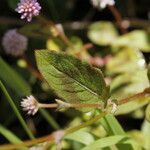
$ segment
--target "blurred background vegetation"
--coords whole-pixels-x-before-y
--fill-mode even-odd
[[[61,42],[56,39],[46,37],[47,27],[43,30],[41,35],[31,34],[35,26],[31,26],[29,25],[38,23],[35,17],[31,24],[21,20],[19,15],[14,10],[19,0],[0,0],[0,41],[7,29],[21,28],[20,32],[26,35],[29,39],[28,48],[25,54],[28,60],[26,63],[25,58],[17,57],[13,57],[5,54],[4,49],[0,43],[0,54],[2,59],[0,61],[0,79],[4,84],[8,92],[34,134],[38,137],[48,134],[60,128],[66,128],[70,124],[78,124],[82,121],[88,120],[92,115],[87,114],[83,114],[75,110],[69,110],[65,112],[58,112],[54,110],[47,110],[49,115],[46,119],[38,113],[33,117],[26,115],[26,113],[21,110],[20,104],[21,98],[27,96],[30,92],[43,102],[54,102],[56,96],[49,88],[46,82],[38,79],[33,74],[35,73],[33,67],[36,68],[36,63],[34,57],[34,49],[60,49],[74,55],[84,46],[91,44],[86,52],[80,52],[81,58],[102,69],[105,76],[110,82],[112,97],[116,98],[125,97],[141,91],[148,87],[149,85],[145,69],[150,60],[149,32],[150,30],[150,12],[149,8],[150,4],[150,0],[116,0],[116,6],[123,18],[127,32],[134,31],[136,32],[131,35],[127,35],[119,38],[122,34],[111,11],[107,8],[102,10],[97,9],[92,6],[89,0],[38,0],[42,8],[41,14],[45,17],[57,24],[61,24],[67,36],[73,45],[74,52],[71,47],[67,47]],[[119,109],[117,118],[121,124],[125,131],[130,131],[133,136],[139,140],[141,135],[140,130],[144,120],[144,113],[145,107],[140,108],[143,104],[136,104],[134,103]],[[7,100],[6,96],[0,91],[0,129],[2,125],[14,133],[21,139],[28,139],[27,135],[22,128],[15,114]],[[91,132],[97,137],[102,137],[106,135],[101,126],[97,123],[91,127]],[[8,143],[7,139],[0,135],[0,144]],[[80,146],[75,143],[73,143],[74,148]],[[102,21],[94,25],[93,23],[98,21]],[[104,62],[104,58],[108,58],[108,61]],[[94,60],[97,55],[100,59]],[[89,57],[95,58],[89,61]],[[37,27],[37,31],[42,29]],[[114,38],[118,38],[116,42]],[[108,56],[112,57],[110,60]],[[102,134],[98,134],[100,131]],[[131,108],[132,106],[136,108]]]

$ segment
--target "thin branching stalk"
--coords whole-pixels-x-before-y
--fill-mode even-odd
[[[65,135],[72,133],[86,127],[94,123],[105,116],[107,113],[105,112],[103,112],[101,113],[95,117],[84,123],[82,123],[82,124],[72,128],[70,128],[65,131]]]
[[[123,33],[123,34],[127,32],[128,31],[124,28],[123,28],[122,24],[123,20],[121,14],[118,9],[114,6],[112,6],[108,5],[108,8],[112,13],[115,19],[117,24],[120,29],[121,33]]]

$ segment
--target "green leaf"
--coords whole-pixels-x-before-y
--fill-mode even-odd
[[[49,25],[45,25],[37,24],[33,23],[35,24],[28,24],[19,29],[18,31],[24,35],[25,35],[32,38],[32,37],[35,38],[44,39],[42,38],[47,39],[51,36],[52,36],[51,32],[50,31],[50,27]]]
[[[117,39],[118,35],[118,33],[115,27],[111,22],[105,21],[100,21],[95,23],[94,23],[89,27],[88,36],[91,41],[96,44],[101,46],[105,46],[109,45]]]
[[[145,146],[148,141],[149,143],[149,139],[139,130],[132,130],[127,133],[127,134],[141,146],[141,147],[146,148]]]
[[[58,53],[50,51],[44,50],[39,50],[37,51],[36,52],[36,56],[38,67],[40,71],[43,75],[46,80],[49,84],[50,86],[55,92],[58,96],[68,102],[73,103],[96,103],[96,102],[100,103],[104,102],[108,99],[109,93],[108,89],[106,86],[102,72],[98,69],[96,69],[90,66],[86,63],[80,61],[72,56],[67,55],[63,53]]]
[[[119,37],[117,40],[112,43],[112,47],[115,49],[122,47],[129,47],[139,49],[145,52],[150,52],[150,42],[149,35],[146,31],[142,30],[135,30]]]
[[[149,63],[148,68],[147,74],[149,81],[150,84],[150,65]]]
[[[130,74],[130,73],[123,74],[116,77],[112,82],[110,88],[112,93],[111,98],[113,99],[117,99],[119,100],[130,96],[143,91],[144,90],[149,87],[149,82],[147,76],[147,71],[145,70],[138,70],[135,72]],[[137,98],[135,98],[131,101],[125,104],[118,106],[118,108],[115,114],[118,115],[129,113],[139,108],[144,106],[145,105],[150,102],[150,97],[149,97],[145,95],[145,96]]]
[[[107,74],[115,74],[127,72],[134,72],[140,69],[146,68],[145,67],[145,60],[141,52],[137,50],[132,48],[133,49],[129,48],[125,48],[120,51],[108,62],[106,66],[107,68],[106,67],[107,71]]]
[[[64,137],[64,139],[71,140],[78,142],[83,144],[88,145],[93,142],[94,142],[94,138],[93,137],[90,133],[80,130],[81,131],[77,131],[68,135]]]
[[[145,116],[147,121],[150,122],[150,104],[148,104],[148,105],[145,112]],[[149,100],[149,102],[150,102],[150,101]]]
[[[122,142],[127,140],[129,138],[127,136],[123,135],[114,135],[116,136],[111,136],[100,139],[95,141],[89,145],[83,148],[82,150],[96,150],[101,149],[107,147],[109,147],[113,145],[117,145],[116,144],[121,142],[122,140]]]
[[[6,83],[7,85],[8,86],[15,92],[20,96],[23,96],[30,95],[31,91],[30,87],[24,79],[13,69],[0,57],[0,79]]]
[[[145,139],[145,143],[144,146],[146,150],[149,150],[150,148],[150,141],[149,143],[150,135],[150,123],[149,122],[145,120],[143,124],[142,125],[142,129],[141,129],[143,134],[144,134],[146,141]]]
[[[104,127],[107,131],[109,134],[110,135],[120,135],[125,134],[124,130],[123,129],[116,118],[111,114],[107,114],[104,118],[106,124],[106,129],[105,126],[105,125],[102,121],[103,128]]]
[[[15,135],[10,131],[1,125],[0,126],[0,134],[1,134],[10,142],[14,144],[23,142]]]
[[[2,91],[7,99],[7,100],[12,108],[15,114],[20,122],[20,124],[21,124],[23,128],[26,132],[30,138],[31,139],[35,138],[34,137],[32,133],[26,124],[19,111],[15,104],[8,93],[5,87],[1,81],[0,82],[0,87]]]
[[[18,137],[9,130],[4,127],[0,124],[0,134],[2,134],[7,140],[13,144],[16,144],[23,143]],[[27,150],[27,148],[22,148],[19,150]]]

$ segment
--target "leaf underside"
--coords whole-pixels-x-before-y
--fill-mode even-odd
[[[81,61],[77,59],[72,56],[67,55],[63,53],[58,53],[46,50],[37,50],[36,53],[37,64],[40,71],[50,86],[59,97],[66,101],[70,103],[93,103],[97,102],[99,103],[106,102],[106,101],[108,97],[108,89],[106,86],[102,72],[98,69],[92,67],[86,63]]]

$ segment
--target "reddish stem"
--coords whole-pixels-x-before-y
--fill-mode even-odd
[[[116,21],[118,26],[120,29],[121,33],[123,33],[123,34],[127,32],[128,31],[124,28],[123,28],[122,24],[122,20],[123,20],[121,15],[118,9],[114,6],[112,6],[108,5],[108,8],[112,13]]]

